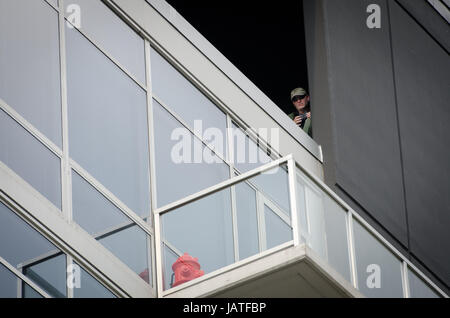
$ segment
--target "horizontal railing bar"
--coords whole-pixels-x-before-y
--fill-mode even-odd
[[[217,192],[225,189],[243,181],[261,174],[269,170],[287,162],[288,160],[292,158],[292,155],[288,155],[288,156],[271,162],[258,168],[252,170],[236,177],[229,179],[218,184],[188,196],[182,199],[155,210],[154,213],[157,214],[163,214],[193,202]]]

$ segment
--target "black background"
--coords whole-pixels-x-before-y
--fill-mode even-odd
[[[296,87],[308,88],[302,1],[278,1],[275,6],[272,2],[263,1],[209,0],[168,0],[167,2],[172,6],[247,77],[287,114],[293,110],[290,100],[290,91]]]

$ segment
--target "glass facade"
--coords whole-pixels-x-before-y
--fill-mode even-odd
[[[122,201],[134,211],[140,215],[149,216],[149,196],[148,133],[145,91],[136,84],[75,29],[66,28],[67,74],[69,141],[70,156],[93,176],[108,188]]]
[[[58,146],[62,147],[61,101],[60,84],[60,67],[58,21],[58,13],[44,1],[25,1],[3,0],[0,3],[0,53],[0,98]]]
[[[272,151],[254,129],[244,129],[245,124],[223,105],[177,61],[157,45],[134,30],[100,0],[64,0],[66,8],[59,8],[57,1],[30,1],[0,0],[0,161],[54,205],[67,223],[95,240],[112,253],[111,263],[121,262],[148,284],[142,284],[159,296],[175,286],[178,279],[173,266],[186,253],[195,258],[203,272],[198,277],[204,276],[272,249],[305,244],[347,282],[367,297],[401,297],[405,294],[404,275],[408,277],[411,297],[438,296],[437,292],[414,271],[403,272],[404,261],[382,242],[319,182],[295,167],[293,158],[280,160],[280,155]],[[76,288],[70,288],[68,268],[75,264],[76,255],[63,252],[56,237],[36,231],[48,225],[21,219],[23,215],[6,203],[0,203],[0,297],[116,297],[115,282],[102,283],[105,279],[95,267],[78,268]],[[65,10],[75,4],[82,12],[81,26],[75,28],[69,23],[71,11]],[[279,158],[281,163],[259,172]],[[163,272],[156,272],[155,264],[159,264]],[[380,269],[380,288],[376,279]],[[160,295],[155,291],[161,287],[164,292]],[[213,189],[224,182],[229,185]]]
[[[12,118],[2,110],[0,110],[0,160],[13,170],[41,193],[58,208],[61,209],[62,200],[61,195],[61,180],[60,159],[31,134],[27,131]]]
[[[4,265],[0,264],[0,298],[44,298],[42,296],[26,283],[24,282],[5,267]]]
[[[146,80],[145,75],[145,64],[144,39],[136,33],[123,21],[101,1],[83,0],[65,0],[64,3],[66,7],[66,16],[69,17],[73,12],[70,8],[75,5],[79,6],[81,13],[80,28],[89,39],[105,52],[109,54],[113,59],[125,69],[140,83],[144,84]]]
[[[62,298],[68,296],[67,291],[71,287],[67,285],[68,280],[67,271],[68,266],[67,261],[67,256],[59,249],[42,235],[20,218],[9,208],[4,203],[0,202],[0,298],[41,298],[47,296],[35,288],[39,288],[50,297]],[[90,293],[100,289],[101,284],[91,277],[84,286],[83,281],[84,277],[89,275],[84,269],[80,268],[82,272],[79,278],[81,281],[80,288],[83,286],[84,293]],[[27,281],[18,276],[20,272],[27,280]]]

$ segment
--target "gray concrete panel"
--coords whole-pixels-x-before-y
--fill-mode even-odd
[[[450,59],[446,51],[398,5],[390,2],[393,43],[393,48],[398,98],[399,122],[402,147],[407,206],[410,234],[410,250],[449,286],[450,282],[450,224],[450,152],[447,148],[450,140]]]
[[[335,132],[336,166],[336,182],[362,206],[398,240],[404,245],[408,245],[401,162],[396,110],[395,90],[393,78],[390,41],[390,32],[386,1],[377,1],[381,9],[381,29],[369,29],[366,23],[369,14],[366,8],[374,1],[346,0],[345,1],[325,1],[325,17],[327,25],[329,74],[331,94],[330,105]]]

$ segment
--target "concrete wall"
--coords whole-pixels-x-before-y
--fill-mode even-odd
[[[323,146],[326,182],[390,241],[422,269],[435,276],[435,281],[447,291],[450,284],[450,218],[450,151],[446,147],[450,142],[450,87],[449,30],[448,23],[424,0],[397,1],[391,0],[304,0],[305,25],[315,140]],[[369,4],[378,4],[381,9],[381,29],[368,29],[366,22],[369,15],[366,11]]]

